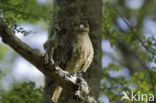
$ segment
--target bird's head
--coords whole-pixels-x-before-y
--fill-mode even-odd
[[[78,24],[77,29],[77,31],[84,32],[89,32],[89,25],[87,21],[82,21]]]

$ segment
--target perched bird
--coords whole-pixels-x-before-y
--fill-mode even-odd
[[[68,49],[67,51],[69,55],[70,53],[70,56],[65,61],[63,64],[64,64],[64,70],[67,71],[72,74],[74,73],[81,72],[86,72],[86,71],[90,65],[92,61],[94,53],[93,47],[89,36],[89,25],[87,21],[81,21],[80,24],[79,22],[75,28],[74,33],[71,38],[72,38],[70,43],[68,43],[68,47],[70,47],[69,51]],[[62,91],[62,88],[59,86],[57,86],[53,94],[52,98],[53,102],[57,102]],[[65,50],[64,52],[66,52]]]

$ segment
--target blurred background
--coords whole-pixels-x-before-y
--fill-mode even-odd
[[[145,94],[151,94],[156,95],[156,29],[156,0],[103,0],[103,27],[102,25],[103,32],[101,35],[103,36],[102,45],[101,50],[102,48],[102,66],[103,74],[101,82],[101,88],[99,100],[102,103],[122,103],[120,100],[122,96],[122,91],[126,91],[129,95],[132,90],[137,92],[138,91]],[[16,99],[16,103],[37,103],[41,100],[44,84],[44,78],[43,74],[39,71],[32,65],[20,56],[9,47],[3,43],[0,37],[0,103],[14,103],[10,101],[14,98]],[[0,0],[0,16],[4,18],[8,23],[11,22],[11,27],[15,32],[16,36],[33,48],[37,48],[44,53],[43,45],[46,41],[48,39],[49,23],[47,23],[51,20],[52,14],[52,0],[26,0],[24,5],[22,0]],[[28,94],[28,98],[31,93],[31,99],[27,102],[22,102],[22,94]],[[24,12],[19,12],[19,14],[15,15],[16,9]],[[25,15],[28,13],[33,10],[30,15]],[[11,6],[7,7],[8,3]],[[38,98],[37,102],[35,98]],[[146,103],[147,101],[142,102]]]

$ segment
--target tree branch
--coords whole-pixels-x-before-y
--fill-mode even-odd
[[[65,71],[64,71],[59,67],[54,64],[46,64],[44,60],[44,55],[43,55],[39,52],[36,51],[31,48],[26,44],[24,43],[14,35],[14,34],[8,27],[0,17],[0,37],[1,37],[3,42],[8,45],[12,48],[24,58],[27,60],[40,70],[43,74],[52,79],[59,85],[64,89],[70,92],[76,97],[81,101],[79,102],[86,103],[96,103],[96,101],[94,97],[92,96],[89,88],[86,81],[81,77],[75,74],[76,75],[72,75]]]

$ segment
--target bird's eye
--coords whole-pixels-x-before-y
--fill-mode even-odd
[[[82,24],[80,24],[80,28],[84,28],[84,25]]]

